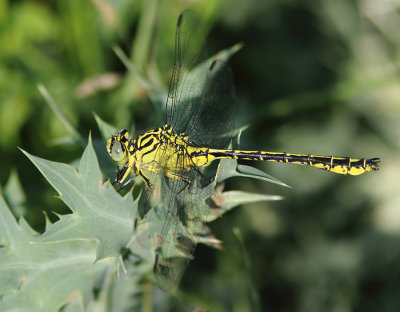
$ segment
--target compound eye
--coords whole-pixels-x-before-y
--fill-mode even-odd
[[[114,161],[119,162],[120,162],[125,159],[124,146],[118,141],[117,141],[112,145],[111,155]]]

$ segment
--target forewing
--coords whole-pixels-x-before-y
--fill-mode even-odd
[[[213,148],[226,148],[230,142],[232,130],[234,129],[236,109],[236,101],[232,76],[229,66],[223,61],[211,58],[206,61],[207,67],[202,64],[202,68],[197,70],[204,70],[204,80],[198,80],[197,85],[202,87],[200,96],[192,99],[193,103],[191,107],[192,112],[190,118],[187,122],[187,126],[184,133],[189,136],[190,140],[197,145],[202,146],[209,146]]]
[[[181,99],[187,93],[182,86],[183,82],[188,79],[187,75],[194,67],[205,59],[207,53],[205,51],[205,36],[198,16],[193,12],[189,10],[186,10],[181,13],[178,19],[175,38],[175,53],[173,74],[172,74],[166,107],[166,118],[165,122],[171,126],[176,130],[183,130],[184,122],[183,118],[184,110],[181,106]]]
[[[172,126],[175,131],[184,132],[195,145],[211,145],[215,148],[226,147],[230,139],[229,135],[224,135],[234,128],[234,116],[236,112],[236,102],[232,77],[230,70],[225,61],[219,60],[218,55],[207,59],[205,36],[198,18],[192,11],[184,11],[178,19],[175,42],[175,63],[166,108],[166,123]]]

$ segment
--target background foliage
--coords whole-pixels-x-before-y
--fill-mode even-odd
[[[231,61],[240,109],[238,125],[251,124],[241,139],[241,147],[293,152],[376,157],[383,158],[381,171],[358,177],[341,177],[314,169],[278,164],[255,164],[294,188],[288,189],[275,185],[236,178],[227,188],[286,196],[284,201],[243,206],[211,224],[214,234],[224,242],[224,251],[218,251],[200,245],[179,289],[174,295],[158,295],[153,298],[153,304],[166,311],[196,307],[218,311],[241,311],[253,309],[280,311],[390,311],[399,309],[399,231],[400,227],[399,188],[400,82],[399,69],[400,25],[398,0],[316,1],[277,0],[273,1],[129,1],[125,0],[59,1],[3,1],[0,5],[0,140],[1,160],[0,180],[7,201],[18,218],[22,214],[37,231],[43,231],[46,223],[41,211],[69,212],[54,191],[16,146],[42,158],[71,163],[81,155],[83,150],[78,137],[69,131],[47,104],[36,83],[43,84],[84,139],[91,130],[93,138],[101,139],[92,112],[116,127],[131,127],[141,130],[154,126],[161,113],[159,104],[165,95],[172,68],[175,24],[178,14],[189,6],[203,16],[204,23],[210,31],[209,40],[211,53],[243,41],[244,47]],[[116,44],[129,56],[139,74],[159,90],[158,98],[149,101],[146,90],[135,75],[127,70],[115,53]],[[58,218],[49,212],[52,221]]]

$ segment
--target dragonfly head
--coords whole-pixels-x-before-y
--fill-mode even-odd
[[[120,163],[118,164],[122,165],[127,161],[128,157],[128,153],[127,146],[129,142],[129,136],[130,138],[128,131],[125,129],[118,129],[107,141],[107,146],[106,144],[107,151],[110,156],[114,161]]]

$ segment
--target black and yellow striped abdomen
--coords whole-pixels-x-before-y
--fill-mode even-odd
[[[359,175],[366,172],[379,169],[380,158],[371,159],[330,156],[323,156],[307,154],[297,154],[281,152],[253,151],[221,149],[215,149],[204,147],[197,147],[192,145],[188,137],[183,133],[176,133],[169,125],[147,131],[136,139],[130,138],[129,133],[124,129],[119,129],[107,142],[107,150],[112,159],[119,163],[119,170],[115,182],[119,184],[123,183],[131,172],[142,177],[150,188],[153,183],[145,171],[157,174],[161,169],[166,177],[185,181],[184,173],[196,169],[196,167],[207,166],[215,159],[229,159],[265,161],[300,164],[310,166],[339,174]]]
[[[277,162],[300,164],[314,167],[339,174],[343,174],[358,175],[373,170],[378,170],[380,158],[364,159],[346,157],[324,156],[305,154],[297,154],[281,152],[254,151],[234,150],[224,150],[200,148],[190,154],[194,163],[197,165],[206,165],[214,159],[230,159],[253,160]]]

